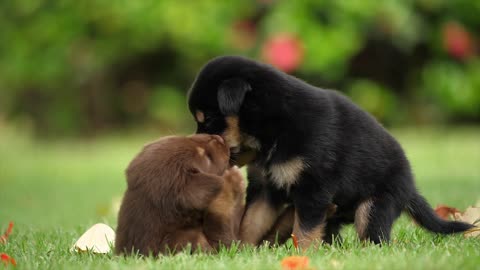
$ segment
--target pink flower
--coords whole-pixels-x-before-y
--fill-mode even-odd
[[[277,34],[271,37],[267,40],[263,46],[262,51],[262,58],[269,63],[273,65],[281,70],[285,72],[290,72],[296,70],[300,65],[303,60],[304,56],[304,51],[302,42],[295,36],[291,34],[287,33]]]

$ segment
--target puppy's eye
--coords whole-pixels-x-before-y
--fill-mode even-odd
[[[211,120],[207,120],[203,123],[203,127],[207,130],[209,130],[213,125],[213,121]]]
[[[204,123],[207,124],[212,122],[213,121],[213,117],[209,115],[206,115],[205,118]]]
[[[207,151],[206,153],[206,157],[210,160],[213,161],[213,157],[211,153]]]

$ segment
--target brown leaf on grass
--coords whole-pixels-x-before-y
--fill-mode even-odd
[[[480,223],[480,207],[469,207],[462,213],[455,213],[455,220],[464,222],[475,225],[476,227],[464,232],[464,236],[467,237],[479,237],[480,235]]]
[[[480,222],[480,207],[471,207],[473,206],[469,207],[462,213],[456,213],[455,216],[455,220],[461,221],[472,224],[478,226]]]
[[[442,205],[438,205],[435,209],[436,214],[441,218],[445,220],[450,220],[454,218],[456,216],[454,215],[461,212],[457,209],[456,208],[441,204]]]

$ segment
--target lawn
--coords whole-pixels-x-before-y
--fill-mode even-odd
[[[157,259],[133,257],[125,258],[112,255],[77,254],[68,251],[76,239],[90,226],[98,222],[104,222],[115,228],[118,203],[125,188],[124,170],[129,161],[144,143],[155,138],[153,134],[137,135],[108,136],[87,140],[65,140],[53,142],[36,142],[18,132],[6,129],[0,132],[0,230],[4,232],[10,220],[16,223],[7,245],[0,244],[0,252],[6,252],[17,260],[17,269],[88,269],[118,269],[133,268],[140,269],[280,269],[280,259],[296,253],[289,242],[286,246],[273,249],[262,247],[257,249],[233,250],[222,250],[217,256],[204,254],[168,256]],[[462,235],[450,236],[433,235],[419,228],[404,216],[396,223],[392,233],[392,243],[383,247],[358,242],[352,228],[345,228],[343,245],[325,246],[317,250],[308,250],[304,254],[310,257],[312,268],[320,269],[480,269],[480,239],[465,239]],[[480,128],[451,128],[400,129],[393,132],[404,146],[413,166],[419,189],[434,206],[441,203],[463,209],[480,199]]]

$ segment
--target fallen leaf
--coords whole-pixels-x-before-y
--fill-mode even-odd
[[[298,240],[296,236],[292,233],[291,235],[294,247],[297,249],[298,249]]]
[[[0,253],[0,259],[3,263],[5,267],[6,266],[10,264],[13,264],[11,265],[16,266],[16,262],[15,259],[4,253]]]
[[[0,243],[6,244],[5,243],[7,242],[8,238],[12,231],[13,230],[13,226],[14,226],[13,222],[9,222],[9,225],[6,231],[3,235],[0,236]]]
[[[459,221],[461,221],[475,225],[480,225],[480,207],[468,207],[463,213],[459,213],[461,212],[455,214],[455,219]]]
[[[473,237],[479,237],[480,235],[480,228],[473,228],[464,232],[464,237],[468,237],[466,238]]]
[[[91,251],[94,253],[99,253],[104,254],[110,252],[111,248],[114,244],[115,234],[114,230],[106,224],[99,223],[94,225],[83,234],[77,241],[74,245],[73,249],[77,251]]]
[[[309,258],[305,256],[291,256],[284,258],[281,262],[282,269],[287,270],[303,270],[310,269],[309,266]]]
[[[462,213],[455,213],[455,220],[464,222],[472,224],[476,226],[480,226],[480,207],[469,207]],[[480,228],[476,227],[471,229],[464,232],[464,236],[467,237],[476,237],[480,236]]]
[[[456,213],[460,213],[461,212],[457,209],[456,208],[445,205],[438,205],[435,209],[436,214],[441,218],[445,220],[449,220],[453,218]]]

